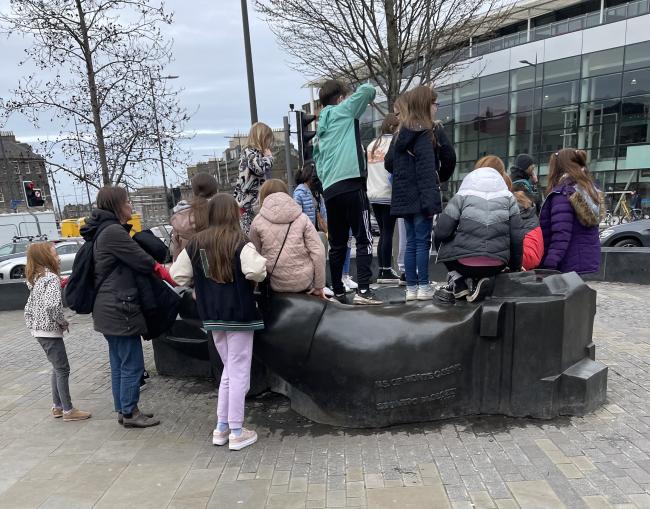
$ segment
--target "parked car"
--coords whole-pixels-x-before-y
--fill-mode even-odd
[[[16,242],[12,242],[4,244],[0,246],[0,262],[13,258],[24,256],[25,253],[30,243],[29,241],[20,241]]]
[[[66,241],[55,242],[55,246],[58,255],[61,261],[61,275],[70,275],[76,254],[84,242],[80,240],[64,240]],[[26,255],[16,257],[0,262],[0,280],[21,279],[25,277]]]
[[[650,219],[644,219],[607,228],[600,232],[600,238],[601,246],[606,247],[650,247]]]

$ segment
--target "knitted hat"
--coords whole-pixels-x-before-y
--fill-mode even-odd
[[[534,164],[534,162],[532,158],[527,154],[519,154],[516,159],[515,166],[519,169],[524,171],[528,169],[530,166]]]

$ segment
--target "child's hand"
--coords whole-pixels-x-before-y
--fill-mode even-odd
[[[63,321],[59,322],[59,325],[62,331],[65,332],[69,332],[69,323],[68,321],[64,319]]]
[[[307,292],[311,295],[316,296],[324,300],[326,300],[326,297],[323,289],[313,289],[309,292]]]

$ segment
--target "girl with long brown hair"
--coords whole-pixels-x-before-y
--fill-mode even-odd
[[[442,204],[438,174],[439,162],[437,158],[433,123],[437,109],[437,94],[430,87],[420,86],[405,94],[403,106],[400,110],[400,124],[399,131],[385,158],[385,169],[393,175],[393,182],[390,214],[395,217],[403,217],[406,229],[407,243],[405,256],[406,300],[430,300],[434,294],[429,281],[429,259],[433,216],[441,212]]]
[[[63,337],[64,333],[69,330],[69,325],[63,313],[60,273],[60,263],[54,244],[47,242],[30,244],[27,252],[26,273],[27,285],[30,291],[24,314],[27,327],[42,347],[53,368],[51,380],[53,403],[51,412],[54,418],[63,418],[63,421],[76,421],[90,418],[92,414],[74,408],[70,397],[69,380],[70,369]]]
[[[253,293],[255,283],[263,281],[266,276],[266,259],[260,255],[246,237],[241,228],[238,204],[232,196],[225,194],[217,194],[210,200],[208,229],[195,235],[178,257],[170,271],[177,284],[194,287],[199,314],[206,330],[211,331],[216,348],[224,365],[219,390],[217,412],[217,426],[213,433],[213,445],[224,445],[228,443],[231,450],[240,450],[256,442],[258,436],[254,431],[243,428],[245,396],[249,388],[254,331],[264,327]]]
[[[550,156],[548,182],[546,191],[547,195],[540,214],[540,224],[544,238],[545,254],[541,264],[543,268],[554,269],[563,272],[591,273],[599,271],[600,259],[599,225],[601,216],[601,196],[587,168],[587,155],[585,151],[573,149],[563,149]]]

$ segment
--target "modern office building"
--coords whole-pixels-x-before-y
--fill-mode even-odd
[[[606,191],[638,190],[643,199],[644,213],[650,213],[650,0],[642,0],[626,3],[610,0],[596,1],[537,0],[532,2],[519,2],[510,20],[495,34],[484,35],[483,40],[468,41],[460,68],[435,85],[439,93],[439,117],[454,142],[458,158],[458,167],[448,191],[454,192],[463,176],[469,172],[478,158],[487,154],[497,154],[511,165],[518,153],[530,153],[538,164],[542,183],[547,175],[549,156],[559,149],[568,147],[586,149],[590,168]],[[374,110],[368,109],[363,119],[368,127],[377,128],[381,121]],[[375,129],[365,129],[366,136],[372,136]]]

